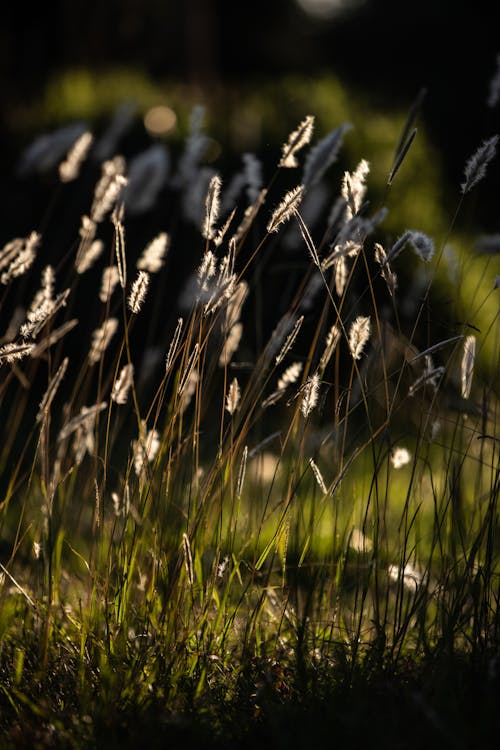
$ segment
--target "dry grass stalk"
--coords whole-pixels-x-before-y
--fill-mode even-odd
[[[476,351],[476,339],[474,335],[468,335],[464,341],[463,354],[461,364],[461,394],[464,399],[468,399],[470,395],[473,377]]]
[[[51,405],[61,382],[66,372],[70,358],[66,357],[62,362],[56,373],[51,380],[47,389],[41,401],[38,414],[36,418],[37,422],[42,420],[48,413]]]

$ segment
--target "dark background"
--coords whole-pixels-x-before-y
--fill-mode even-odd
[[[410,101],[421,86],[427,86],[426,119],[440,141],[454,150],[459,142],[465,148],[498,125],[498,111],[488,119],[485,105],[489,79],[495,71],[495,55],[499,51],[500,3],[489,0],[462,2],[455,0],[423,0],[413,3],[389,0],[344,0],[345,10],[329,18],[316,18],[302,9],[297,0],[254,0],[250,3],[227,0],[70,0],[56,0],[46,3],[36,3],[28,10],[23,3],[4,4],[0,29],[0,59],[4,110],[37,94],[52,74],[71,66],[89,66],[97,69],[114,63],[140,67],[155,77],[167,76],[211,87],[215,82],[238,81],[258,76],[273,77],[292,70],[305,74],[328,70],[387,105]]]

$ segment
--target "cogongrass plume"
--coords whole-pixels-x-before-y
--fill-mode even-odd
[[[465,338],[463,349],[463,354],[461,364],[461,394],[464,399],[468,399],[470,395],[473,377],[475,360],[476,346],[476,338],[474,335],[470,335]]]
[[[235,377],[230,384],[228,390],[226,397],[226,401],[225,406],[227,412],[232,416],[236,411],[239,405],[241,396],[240,387],[237,378]]]
[[[336,324],[333,324],[329,330],[326,337],[325,348],[321,357],[319,367],[320,374],[324,372],[335,350],[340,339],[341,332],[339,328]]]
[[[137,269],[149,272],[150,273],[156,273],[164,266],[165,258],[169,245],[169,237],[166,232],[162,232],[155,237],[146,247],[137,262]]]
[[[335,286],[337,295],[341,297],[344,291],[345,287],[348,277],[348,269],[346,261],[344,255],[335,260],[334,267],[335,265]]]
[[[104,304],[109,299],[119,282],[119,274],[117,265],[113,265],[103,269],[99,294],[99,298]]]
[[[16,238],[7,244],[0,253],[0,269],[7,266],[7,270],[3,272],[0,278],[1,283],[5,285],[9,283],[12,279],[24,275],[32,265],[36,257],[36,252],[41,240],[41,235],[35,231],[25,238]]]
[[[98,223],[102,222],[107,214],[113,210],[127,181],[124,174],[125,168],[125,160],[120,156],[115,156],[114,158],[105,162],[102,166],[102,175],[96,186],[90,213],[90,218],[93,222]]]
[[[464,171],[466,180],[461,184],[461,190],[462,194],[466,194],[481,180],[485,177],[488,164],[492,161],[496,154],[496,149],[499,138],[497,134],[484,141],[481,145],[466,163]]]
[[[274,211],[268,224],[267,225],[267,231],[270,233],[277,232],[281,224],[285,223],[297,209],[302,199],[303,193],[303,185],[300,185],[287,193],[282,201]]]
[[[314,475],[316,481],[321,491],[324,495],[328,494],[328,490],[324,481],[323,477],[319,468],[315,462],[311,457],[309,460],[309,464],[311,468]]]
[[[161,445],[160,437],[158,431],[154,428],[148,431],[143,420],[140,427],[140,434],[138,439],[134,441],[132,445],[133,455],[134,470],[137,476],[140,476],[147,463],[151,463],[155,460]]]
[[[87,156],[93,142],[93,136],[91,132],[86,131],[77,139],[68,152],[66,159],[59,165],[59,177],[62,182],[66,183],[77,179],[79,175],[81,167]]]
[[[202,236],[207,240],[215,238],[215,225],[219,217],[220,203],[221,180],[218,175],[214,175],[211,179],[209,185],[205,202],[205,216],[202,228]]]
[[[262,407],[266,408],[276,403],[281,399],[289,385],[295,383],[299,378],[303,368],[303,364],[300,362],[294,362],[283,372],[278,381],[276,390],[262,402]]]
[[[301,399],[300,410],[304,417],[308,418],[311,413],[317,405],[319,394],[320,378],[318,373],[314,373],[313,375],[308,377],[300,392],[301,394]]]
[[[131,312],[135,314],[139,313],[141,309],[146,297],[150,279],[149,274],[145,271],[139,271],[137,277],[134,281],[127,301],[128,306]]]
[[[314,125],[314,116],[308,115],[299,125],[297,129],[290,134],[287,141],[282,147],[282,155],[278,167],[293,168],[298,166],[298,162],[295,155],[301,149],[310,142],[312,136]]]
[[[238,348],[242,337],[243,330],[243,326],[241,322],[236,322],[231,327],[225,336],[223,346],[219,358],[218,363],[220,367],[227,367]]]
[[[120,405],[124,405],[128,398],[128,394],[133,383],[134,367],[132,363],[129,363],[123,366],[117,379],[113,387],[111,395],[111,400]]]
[[[127,277],[126,252],[125,249],[125,232],[123,223],[124,209],[124,204],[122,203],[114,209],[111,216],[115,231],[114,236],[115,253],[116,257],[119,280],[122,289],[125,289]]]
[[[100,328],[93,330],[92,337],[92,342],[88,357],[90,364],[95,364],[100,361],[108,346],[118,327],[118,320],[115,318],[107,318]]]
[[[390,461],[392,465],[396,470],[406,465],[410,462],[411,458],[411,454],[406,448],[402,447],[395,447],[391,452],[390,457]]]
[[[15,342],[11,342],[0,347],[0,364],[6,363],[11,364],[23,358],[32,354],[35,345],[33,343]]]
[[[353,173],[345,172],[342,183],[341,194],[346,204],[346,216],[348,221],[354,217],[360,210],[366,191],[365,179],[369,173],[370,169],[369,163],[364,159],[362,159]]]
[[[81,256],[76,258],[75,263],[75,268],[78,274],[82,274],[91,268],[94,263],[101,255],[104,248],[104,243],[100,240],[94,240],[87,246]]]
[[[350,328],[348,344],[352,357],[357,360],[360,359],[364,348],[370,336],[371,326],[370,317],[358,316],[353,322]]]

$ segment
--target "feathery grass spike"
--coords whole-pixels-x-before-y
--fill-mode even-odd
[[[290,134],[288,140],[282,147],[282,156],[278,166],[286,168],[293,168],[298,166],[298,162],[295,155],[302,148],[310,142],[312,136],[314,125],[314,116],[308,115],[299,125],[297,129]]]
[[[495,158],[499,137],[497,134],[484,141],[483,143],[469,159],[466,164],[464,171],[466,180],[461,185],[461,190],[462,194],[466,194],[480,181],[485,177],[488,164]]]
[[[349,336],[349,347],[351,354],[354,359],[360,359],[364,348],[370,336],[371,326],[369,317],[358,316],[351,326]]]
[[[303,186],[301,184],[287,193],[282,201],[274,211],[267,226],[268,233],[277,232],[281,224],[285,223],[297,209],[302,199],[303,193]]]

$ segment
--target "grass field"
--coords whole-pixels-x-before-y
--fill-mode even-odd
[[[202,747],[253,747],[260,741],[279,747],[369,742],[394,747],[487,747],[498,731],[500,594],[498,519],[499,471],[499,286],[494,253],[451,251],[455,223],[473,191],[487,188],[487,167],[496,155],[496,137],[483,142],[466,164],[455,212],[443,237],[402,226],[398,238],[385,234],[384,221],[415,136],[412,113],[389,165],[384,205],[370,203],[370,164],[362,158],[343,173],[336,163],[349,127],[341,125],[322,137],[314,135],[314,116],[307,116],[285,142],[274,173],[268,176],[255,155],[247,155],[237,179],[223,178],[203,163],[208,142],[197,110],[184,148],[167,176],[160,148],[129,170],[118,155],[98,166],[85,160],[94,147],[90,134],[62,131],[24,157],[54,159],[54,195],[47,198],[47,234],[56,236],[58,221],[74,222],[73,240],[57,258],[39,229],[8,242],[0,253],[3,335],[0,351],[1,441],[0,723],[3,747]],[[128,246],[128,216],[157,198],[161,184],[172,222],[140,248]],[[337,186],[314,216],[319,184]]]

